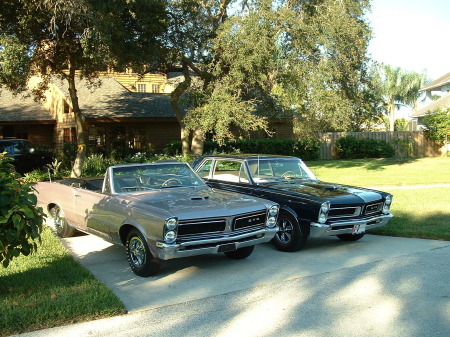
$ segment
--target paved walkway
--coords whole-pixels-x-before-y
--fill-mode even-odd
[[[333,238],[311,239],[305,250],[293,253],[278,252],[270,244],[258,245],[251,257],[236,262],[217,254],[167,261],[160,274],[151,278],[137,278],[129,269],[123,249],[108,244],[94,236],[86,235],[63,240],[72,254],[100,280],[113,290],[125,304],[130,314],[116,317],[39,331],[22,335],[31,337],[74,336],[234,336],[306,336],[310,337],[395,336],[408,337],[450,336],[450,242],[365,235],[360,241],[349,243]]]

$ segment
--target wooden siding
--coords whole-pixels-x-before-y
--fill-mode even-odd
[[[174,88],[167,80],[166,76],[161,74],[150,74],[140,75],[136,73],[121,73],[112,72],[108,73],[101,74],[101,76],[105,76],[113,78],[128,90],[133,92],[137,92],[138,84],[146,84],[146,92],[151,93],[153,84],[159,85],[160,87],[159,93],[168,93],[173,92]]]
[[[397,131],[393,132],[345,132],[325,133],[319,134],[322,142],[320,150],[320,159],[337,159],[338,157],[335,147],[336,142],[340,137],[351,136],[358,138],[364,138],[384,141],[392,144],[393,141],[397,139],[411,139],[413,143],[412,153],[413,157],[434,157],[442,155],[440,146],[433,141],[427,138],[422,131]]]

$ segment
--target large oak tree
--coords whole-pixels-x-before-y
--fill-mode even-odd
[[[184,137],[183,152],[189,151],[187,139],[189,131],[212,132],[219,141],[232,137],[231,128],[237,126],[244,131],[267,127],[267,118],[283,117],[295,120],[301,133],[306,135],[322,131],[342,131],[359,129],[377,113],[376,108],[380,100],[367,53],[367,48],[371,33],[365,15],[371,6],[369,0],[249,0],[241,1],[217,0],[178,0],[171,2],[172,21],[166,41],[173,62],[182,65],[186,80],[173,95],[173,103],[179,102],[184,94],[187,105],[187,115],[179,114]],[[194,73],[199,80],[194,85],[190,75]]]
[[[86,153],[86,137],[83,126],[83,116],[79,106],[76,82],[77,77],[88,79],[96,78],[98,72],[108,69],[123,69],[127,67],[143,71],[143,64],[148,65],[157,60],[161,50],[160,37],[166,28],[166,21],[165,1],[159,0],[3,0],[0,15],[0,62],[0,82],[16,92],[24,88],[31,77],[38,74],[42,79],[41,85],[34,90],[38,96],[43,94],[52,76],[57,76],[67,81],[77,130],[78,153],[72,171],[72,176],[80,176]]]

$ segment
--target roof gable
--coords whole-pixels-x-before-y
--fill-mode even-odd
[[[436,112],[443,109],[450,108],[450,92],[436,100],[420,109],[416,111],[412,114],[412,117],[422,117],[428,114]]]
[[[436,90],[445,85],[450,83],[450,72],[446,74],[428,84],[420,89],[419,91]]]

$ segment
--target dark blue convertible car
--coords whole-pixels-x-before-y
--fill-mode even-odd
[[[238,192],[267,199],[279,203],[281,207],[278,219],[279,231],[272,241],[278,249],[284,251],[295,251],[301,249],[305,244],[308,237],[335,236],[344,241],[355,241],[363,237],[366,230],[386,225],[392,217],[390,210],[392,195],[384,192],[363,188],[342,185],[320,181],[299,158],[283,156],[257,155],[213,155],[198,158],[192,165],[195,170],[206,182],[210,186],[214,188]]]

